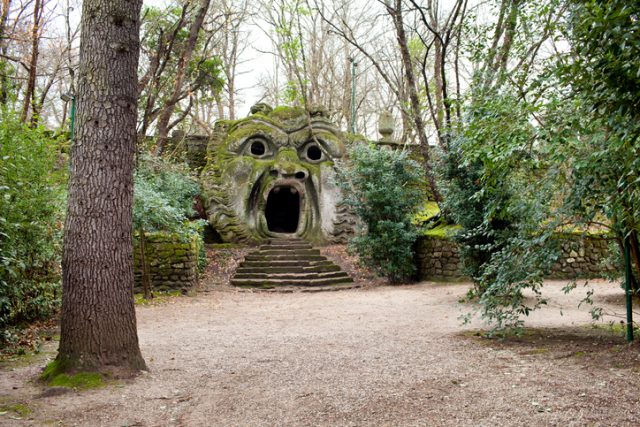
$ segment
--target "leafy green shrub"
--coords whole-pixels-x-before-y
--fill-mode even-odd
[[[57,309],[59,302],[59,293],[61,242],[61,232],[64,213],[66,169],[60,158],[61,141],[51,137],[43,130],[30,128],[11,115],[3,113],[0,125],[0,342],[11,337],[7,328],[20,323],[50,316]]]
[[[459,245],[461,258],[466,274],[472,278],[474,285],[468,296],[479,301],[481,317],[493,326],[495,330],[518,328],[522,325],[521,317],[545,302],[540,296],[544,275],[558,258],[556,243],[551,238],[555,225],[549,218],[549,210],[554,188],[553,183],[545,179],[546,167],[537,148],[532,142],[536,136],[536,130],[529,121],[529,106],[508,95],[494,93],[484,98],[477,98],[468,108],[469,119],[452,141],[449,152],[443,155],[440,167],[440,179],[444,197],[444,208],[451,220],[462,227],[455,237]],[[536,295],[532,303],[526,303],[523,292],[526,288]]]
[[[199,184],[189,173],[185,167],[165,161],[159,158],[146,155],[141,157],[134,178],[135,185],[133,215],[134,221],[134,229],[138,230],[142,229],[147,232],[156,231],[165,231],[189,236],[198,231],[198,227],[188,221],[188,218],[194,215],[193,202],[195,196],[199,194],[200,190]]]
[[[412,224],[412,218],[423,205],[423,192],[420,186],[423,175],[419,166],[416,162],[409,159],[406,152],[387,150],[368,145],[356,144],[350,149],[348,166],[339,168],[338,186],[343,190],[346,205],[351,206],[363,225],[350,243],[351,248],[357,253],[364,264],[373,268],[385,276],[393,283],[401,282],[412,276],[415,271],[412,246],[418,235],[416,227]]]
[[[134,229],[140,242],[140,253],[143,270],[142,283],[146,298],[151,298],[150,279],[145,255],[146,233],[150,232],[163,231],[178,235],[186,241],[197,235],[199,240],[198,245],[203,248],[202,235],[204,221],[189,221],[189,217],[193,216],[194,212],[193,205],[194,197],[201,191],[198,182],[190,176],[188,170],[182,166],[170,163],[162,159],[146,155],[141,158],[134,176],[134,198],[133,215]],[[202,269],[206,264],[206,256],[201,249],[198,266]]]

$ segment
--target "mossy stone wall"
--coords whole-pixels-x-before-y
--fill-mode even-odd
[[[548,276],[551,279],[569,279],[602,277],[611,273],[615,273],[616,268],[606,262],[609,256],[609,239],[599,236],[559,235],[561,255]],[[458,248],[455,242],[450,239],[430,236],[423,236],[417,242],[415,248],[415,257],[419,280],[450,281],[463,280],[464,276],[461,272],[461,262]]]
[[[464,278],[460,271],[461,267],[459,252],[456,243],[449,239],[423,236],[417,242],[415,248],[415,254],[418,277],[421,280],[445,281],[458,280]]]
[[[152,291],[173,291],[177,290],[186,293],[196,285],[198,278],[198,267],[199,243],[197,236],[185,241],[177,235],[166,233],[147,233],[146,237],[145,254],[151,278]],[[141,278],[142,274],[140,259],[140,252],[139,239],[134,240],[134,258],[135,292],[142,292]]]
[[[591,278],[602,277],[616,272],[617,269],[622,274],[622,270],[618,269],[607,262],[609,258],[609,244],[612,240],[603,237],[593,236],[564,235],[559,237],[560,241],[561,255],[558,261],[553,267],[552,271],[548,277],[556,279]]]
[[[209,137],[201,135],[187,135],[184,140],[186,146],[185,159],[190,168],[199,172],[203,169],[206,164],[206,153]]]

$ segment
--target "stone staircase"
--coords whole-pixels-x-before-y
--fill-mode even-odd
[[[353,279],[337,265],[320,254],[319,250],[314,248],[304,240],[295,238],[273,239],[267,244],[260,246],[258,250],[248,254],[237,269],[234,276],[231,280],[232,285],[240,287],[253,287],[267,289],[283,287],[317,287],[340,286],[353,283]]]

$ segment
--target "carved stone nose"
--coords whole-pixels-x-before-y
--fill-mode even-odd
[[[297,167],[295,168],[290,168],[280,167],[279,165],[275,165],[270,171],[270,175],[274,177],[289,178],[294,178],[300,181],[306,180],[308,176],[308,172],[303,169]]]

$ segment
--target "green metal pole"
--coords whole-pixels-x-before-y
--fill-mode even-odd
[[[633,333],[632,304],[631,279],[632,270],[631,272],[630,245],[630,240],[628,236],[624,238],[624,247],[625,269],[625,289],[626,301],[627,319],[626,338],[627,342],[631,342],[634,340]]]
[[[352,68],[351,72],[352,76],[352,83],[351,106],[351,115],[352,113],[351,120],[351,133],[355,134],[356,131],[355,120],[356,122],[355,115],[356,108],[355,103],[355,94],[356,90],[355,73],[355,68],[357,65],[354,58],[350,58],[352,64]]]
[[[74,140],[75,130],[75,123],[76,103],[76,99],[74,95],[71,100],[72,102],[70,116],[70,138],[72,142]]]

